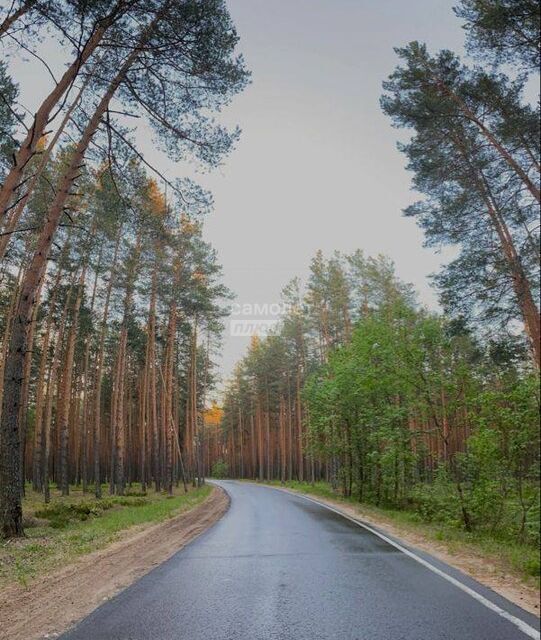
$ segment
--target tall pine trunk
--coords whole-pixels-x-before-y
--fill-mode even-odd
[[[101,450],[101,397],[104,357],[105,341],[107,334],[109,311],[112,291],[116,277],[118,256],[122,231],[122,227],[119,227],[117,234],[113,258],[109,274],[109,278],[106,292],[98,342],[97,357],[95,376],[93,432],[93,470],[96,498],[101,498],[102,494],[101,481],[101,466],[100,462]]]
[[[43,487],[45,502],[49,502],[50,498],[49,473],[49,461],[51,446],[51,432],[52,414],[55,389],[58,385],[59,371],[62,353],[62,348],[64,340],[64,336],[72,290],[70,285],[64,305],[57,331],[57,335],[48,385],[45,411],[44,426],[43,430],[44,434],[43,463],[42,475],[43,481]]]
[[[62,391],[60,395],[61,400],[59,408],[58,425],[60,437],[60,484],[63,497],[69,495],[69,426],[74,358],[76,342],[79,328],[79,316],[83,295],[87,266],[86,268],[86,261],[82,268],[77,288],[77,294],[72,312],[72,319],[68,339],[62,378]]]

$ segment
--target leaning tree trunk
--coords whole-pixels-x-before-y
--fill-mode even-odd
[[[44,171],[54,149],[67,124],[70,120],[72,115],[93,75],[89,74],[78,94],[66,112],[53,138],[42,155],[38,166],[29,183],[24,195],[15,207],[6,224],[3,233],[0,237],[0,262],[3,260],[10,240],[27,203]]]
[[[526,333],[529,339],[534,361],[539,370],[541,364],[541,331],[539,310],[532,293],[532,288],[524,269],[519,255],[515,246],[514,240],[490,188],[488,181],[481,170],[475,166],[465,145],[458,135],[453,135],[451,138],[462,156],[474,179],[478,191],[486,206],[489,219],[498,236],[503,255],[508,266],[511,277],[513,288],[523,320]]]
[[[512,155],[495,136],[475,114],[461,98],[435,74],[430,71],[436,85],[442,93],[450,98],[456,105],[465,118],[475,125],[480,130],[481,134],[496,151],[505,162],[517,175],[537,201],[541,203],[541,191],[532,181],[528,175]]]
[[[27,0],[21,4],[21,6],[15,12],[7,16],[0,24],[0,37],[2,37],[11,27],[15,22],[30,11],[37,4],[37,0]]]
[[[8,173],[0,190],[0,222],[10,208],[10,202],[20,188],[24,172],[31,158],[35,155],[38,144],[45,134],[45,128],[49,122],[53,110],[66,92],[72,85],[83,66],[99,45],[108,29],[126,8],[127,2],[121,0],[107,17],[98,22],[94,31],[79,54],[38,109],[26,136],[14,157],[13,166]]]
[[[488,196],[486,200],[488,211],[501,243],[502,251],[509,266],[513,287],[518,304],[522,314],[526,333],[529,339],[534,362],[539,370],[541,366],[541,330],[539,309],[534,299],[530,282],[526,274],[510,232],[499,210],[485,180]]]

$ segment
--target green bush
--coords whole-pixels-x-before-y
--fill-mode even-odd
[[[99,517],[104,511],[114,507],[114,502],[110,499],[102,499],[104,500],[87,501],[74,504],[68,504],[60,502],[50,505],[42,509],[35,511],[35,517],[42,519],[47,520],[52,528],[64,528],[72,521],[76,520],[83,521],[92,516]]]
[[[524,561],[524,565],[523,567],[526,574],[530,576],[537,577],[541,576],[541,565],[540,560],[537,556],[537,558],[529,558]]]
[[[410,499],[413,505],[413,509],[418,513],[423,521],[430,522],[439,522],[456,525],[460,520],[460,516],[459,511],[460,507],[456,490],[448,475],[447,471],[442,465],[436,472],[433,484],[419,484],[414,487],[410,494]]]
[[[223,460],[219,459],[220,460],[216,461],[212,467],[211,475],[215,478],[225,478],[229,476],[229,472],[228,465]]]
[[[540,533],[541,517],[540,510],[539,493],[537,493],[535,503],[528,513],[526,519],[526,533],[529,539],[538,547],[540,543]]]

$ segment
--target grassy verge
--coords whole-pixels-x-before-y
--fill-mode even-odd
[[[62,498],[58,491],[52,491],[50,505],[44,505],[42,496],[28,488],[23,507],[26,535],[24,539],[0,542],[0,589],[13,581],[26,585],[30,580],[51,570],[68,564],[80,556],[104,547],[119,538],[121,532],[137,525],[142,526],[163,521],[196,506],[208,496],[212,488],[206,485],[198,489],[192,489],[186,495],[182,488],[176,489],[173,496],[151,491],[144,495],[138,485],[133,485],[125,497],[109,497],[105,485],[102,500],[95,500],[91,493],[84,495],[80,488],[72,487],[69,497]]]
[[[483,558],[506,573],[516,577],[529,586],[539,588],[539,577],[540,565],[539,550],[530,545],[506,540],[500,540],[483,531],[469,533],[463,530],[445,523],[422,521],[417,513],[378,507],[358,502],[355,498],[345,498],[332,490],[329,484],[323,482],[312,484],[304,482],[290,481],[282,485],[278,480],[266,484],[282,486],[310,495],[346,505],[353,508],[361,519],[366,519],[382,526],[390,525],[399,532],[423,537],[427,540],[444,545],[450,555],[469,553]]]

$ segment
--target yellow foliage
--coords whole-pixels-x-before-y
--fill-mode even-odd
[[[36,147],[37,151],[40,152],[44,151],[46,149],[48,142],[48,135],[43,135],[39,140]]]
[[[209,427],[215,426],[219,426],[221,422],[223,414],[223,408],[213,401],[211,407],[208,408],[203,412],[204,424]]]
[[[198,230],[198,225],[195,221],[191,220],[189,216],[185,213],[181,213],[180,218],[180,230],[181,234],[186,235],[191,235],[195,234]]]
[[[154,179],[149,179],[147,187],[147,196],[150,203],[151,208],[152,212],[159,216],[164,216],[166,212],[167,203],[166,202],[165,195],[160,189],[157,183]]]

